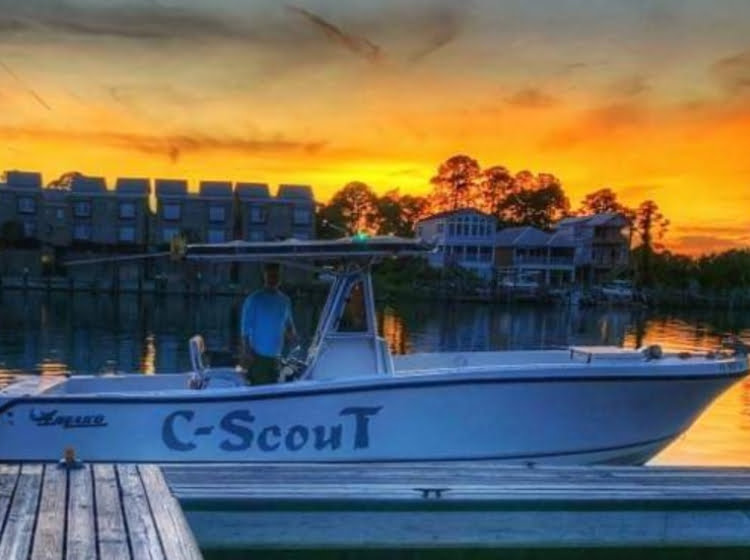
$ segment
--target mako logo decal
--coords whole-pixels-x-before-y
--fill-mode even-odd
[[[47,411],[39,411],[32,409],[29,415],[31,421],[35,423],[38,427],[52,427],[57,426],[65,429],[82,428],[95,428],[107,426],[108,424],[105,416],[100,414],[90,415],[59,415],[57,410]]]
[[[168,448],[176,451],[187,452],[196,449],[199,438],[217,433],[224,437],[217,443],[219,448],[228,452],[240,452],[253,448],[270,453],[280,450],[295,452],[305,449],[317,451],[336,450],[343,447],[347,449],[367,449],[370,445],[370,422],[380,411],[382,406],[375,407],[349,407],[343,409],[337,414],[343,421],[326,425],[312,425],[296,424],[285,427],[276,424],[264,425],[258,421],[249,409],[238,409],[227,413],[216,423],[196,426],[195,411],[190,409],[178,410],[168,415],[164,420],[162,426],[162,440]]]

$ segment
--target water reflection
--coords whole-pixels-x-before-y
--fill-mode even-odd
[[[0,386],[20,374],[59,375],[69,373],[89,373],[113,369],[148,374],[188,370],[189,364],[187,343],[190,336],[201,332],[210,348],[237,349],[241,298],[218,297],[207,299],[126,295],[50,294],[5,292],[0,295]],[[706,312],[683,314],[655,314],[640,310],[521,306],[517,307],[399,302],[380,307],[377,322],[393,353],[544,348],[600,344],[630,347],[655,344],[687,350],[716,348],[724,334],[733,332],[750,341],[750,315],[739,313]],[[750,465],[750,381],[739,384],[720,397],[684,436],[656,458],[655,463]],[[304,297],[294,301],[295,322],[303,340],[311,339],[323,301]]]

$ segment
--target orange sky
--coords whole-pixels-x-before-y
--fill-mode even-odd
[[[459,152],[471,155],[483,164],[556,173],[575,207],[586,193],[608,185],[629,205],[652,197],[672,222],[666,245],[675,250],[696,253],[750,245],[750,221],[745,212],[750,191],[750,3],[745,0],[537,0],[473,0],[458,8],[446,0],[416,0],[406,5],[396,0],[308,1],[292,5],[246,0],[186,1],[105,0],[0,0],[0,103],[0,130],[5,138],[0,167],[43,171],[46,181],[72,169],[112,180],[119,175],[188,178],[195,189],[200,178],[312,184],[321,201],[350,180],[363,180],[380,192],[397,186],[404,192],[424,193],[439,162]]]

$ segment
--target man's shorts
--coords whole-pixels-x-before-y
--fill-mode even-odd
[[[278,382],[280,367],[279,359],[275,357],[267,357],[256,354],[252,362],[247,369],[246,380],[248,384],[254,385],[273,384]]]

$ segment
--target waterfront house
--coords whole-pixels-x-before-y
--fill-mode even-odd
[[[268,185],[264,183],[240,182],[235,185],[235,193],[240,220],[241,239],[245,241],[263,241],[267,240],[266,226],[271,202],[271,198]]]
[[[231,181],[201,181],[199,189],[199,198],[202,204],[201,220],[198,228],[201,232],[202,239],[209,243],[223,243],[234,239],[234,198]]]
[[[70,189],[68,200],[71,210],[72,245],[89,248],[115,245],[117,241],[117,207],[114,199],[107,190],[104,178],[75,175],[70,178]]]
[[[548,233],[531,226],[509,227],[498,231],[495,236],[495,263],[499,280],[517,284],[523,279],[551,286],[560,286],[573,283],[575,275],[575,240],[566,232]]]
[[[315,204],[311,187],[306,185],[281,184],[277,196],[276,211],[283,215],[282,219],[271,220],[277,229],[279,237],[292,237],[296,239],[310,239],[314,237],[314,226]]]
[[[44,246],[59,250],[70,246],[72,241],[72,210],[69,203],[69,190],[47,188],[42,190],[41,204],[41,216],[37,238]]]
[[[555,226],[555,230],[569,236],[575,241],[576,247],[575,261],[577,281],[586,284],[599,283],[610,277],[616,276],[628,270],[629,266],[629,243],[630,239],[629,222],[623,215],[616,213],[602,213],[588,216],[566,218],[558,222]]]
[[[188,204],[187,181],[179,179],[155,179],[156,211],[154,215],[151,242],[158,246],[167,246],[176,235],[183,235],[193,238],[195,221],[191,221],[192,209]],[[198,241],[196,238],[189,241]]]
[[[36,240],[39,229],[42,203],[42,179],[41,174],[34,172],[12,171],[6,171],[4,184],[0,184],[0,233],[7,241]]]
[[[416,225],[417,236],[426,241],[435,245],[437,249],[428,257],[430,265],[436,268],[443,268],[451,266],[458,266],[472,271],[484,279],[489,279],[493,276],[495,234],[497,226],[496,218],[474,209],[460,209],[436,214],[420,220]]]
[[[149,198],[151,190],[150,180],[145,178],[117,178],[114,196],[116,200],[117,229],[116,242],[120,245],[133,245],[143,248],[149,244]]]

